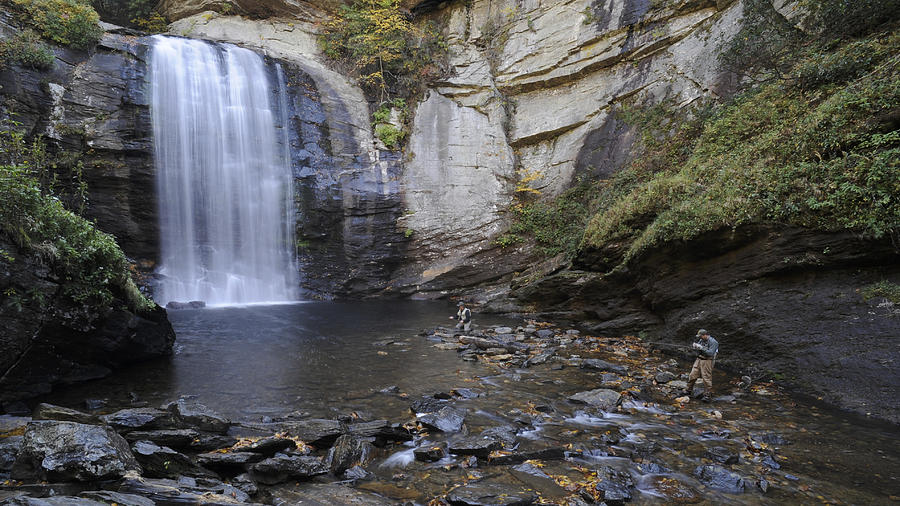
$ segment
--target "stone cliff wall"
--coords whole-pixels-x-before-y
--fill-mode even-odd
[[[333,70],[316,43],[317,21],[327,14],[319,12],[256,20],[210,12],[192,14],[174,8],[166,13],[177,20],[169,33],[239,44],[297,64],[310,76],[325,110],[332,166],[322,160],[303,170],[300,179],[307,199],[328,189],[330,203],[340,196],[341,208],[324,205],[329,214],[343,213],[339,240],[331,227],[318,227],[319,232],[345,244],[343,255],[316,255],[314,247],[303,253],[310,261],[373,266],[330,273],[327,280],[306,287],[326,294],[351,295],[390,293],[436,296],[467,286],[507,279],[534,259],[524,250],[499,252],[492,241],[509,226],[508,209],[514,203],[516,182],[529,173],[542,175],[533,186],[548,197],[563,191],[579,173],[607,177],[627,163],[634,133],[615,113],[623,101],[638,105],[666,100],[683,105],[711,95],[728,95],[734,88],[733,76],[717,68],[717,45],[737,31],[741,4],[710,1],[672,1],[652,8],[649,1],[608,2],[583,0],[551,3],[478,1],[449,3],[429,14],[446,25],[450,73],[429,88],[414,109],[408,142],[400,155],[376,150],[370,127],[369,103],[345,75]],[[316,238],[315,227],[302,227],[301,245]],[[315,191],[309,191],[312,173],[316,173]]]
[[[101,229],[114,235],[129,255],[152,265],[158,255],[158,225],[149,106],[146,90],[146,47],[137,37],[109,34],[90,52],[55,47],[56,59],[53,70],[43,71],[17,66],[0,70],[0,111],[4,117],[11,115],[31,137],[42,136],[54,150],[70,153],[83,163],[82,176],[89,189],[86,217],[97,222]],[[0,22],[0,32],[10,36],[16,28]],[[62,178],[61,185],[71,184]]]

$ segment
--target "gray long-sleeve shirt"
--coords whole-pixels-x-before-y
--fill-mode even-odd
[[[708,340],[700,339],[699,344],[701,345],[700,354],[700,358],[705,359],[713,359],[717,355],[718,349],[718,342],[711,335]]]

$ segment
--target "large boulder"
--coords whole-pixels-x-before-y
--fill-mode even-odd
[[[126,441],[109,427],[82,424],[73,422],[36,421],[28,424],[20,450],[12,474],[17,479],[61,481],[91,481],[122,478],[126,472],[140,468]]]

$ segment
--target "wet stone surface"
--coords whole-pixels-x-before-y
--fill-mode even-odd
[[[25,504],[36,499],[101,501],[141,505],[153,503],[368,504],[657,504],[680,503],[730,504],[887,503],[898,497],[896,428],[866,423],[793,399],[775,385],[758,379],[743,387],[740,380],[715,371],[716,399],[707,404],[679,393],[690,364],[660,353],[636,338],[594,336],[544,322],[528,321],[504,329],[476,328],[469,336],[457,336],[452,328],[431,328],[406,335],[393,331],[388,345],[378,338],[358,345],[358,353],[373,349],[372,361],[398,359],[396,367],[410,362],[406,349],[443,368],[436,375],[368,381],[345,394],[324,388],[334,399],[324,407],[297,399],[281,408],[228,419],[232,411],[207,399],[152,400],[147,408],[126,408],[112,400],[85,416],[100,416],[101,425],[83,425],[120,438],[115,456],[139,464],[102,477],[58,475],[70,483],[42,484],[37,476],[18,475],[14,482],[0,464],[0,503]],[[22,458],[29,418],[0,418],[0,454]],[[44,405],[41,417],[69,418],[83,415]],[[496,353],[494,342],[526,345],[528,351]],[[30,442],[27,455],[42,455],[51,447],[48,440],[43,451]],[[46,420],[37,423],[62,427],[73,422]],[[83,408],[83,398],[68,405]]]

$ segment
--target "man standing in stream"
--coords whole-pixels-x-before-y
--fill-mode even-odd
[[[697,353],[697,357],[694,362],[690,373],[685,394],[690,396],[693,391],[694,386],[698,379],[702,378],[705,388],[701,400],[705,402],[710,402],[712,391],[712,373],[715,360],[718,350],[718,344],[717,340],[711,337],[707,330],[701,328],[697,334],[699,341],[693,343],[692,347]]]

